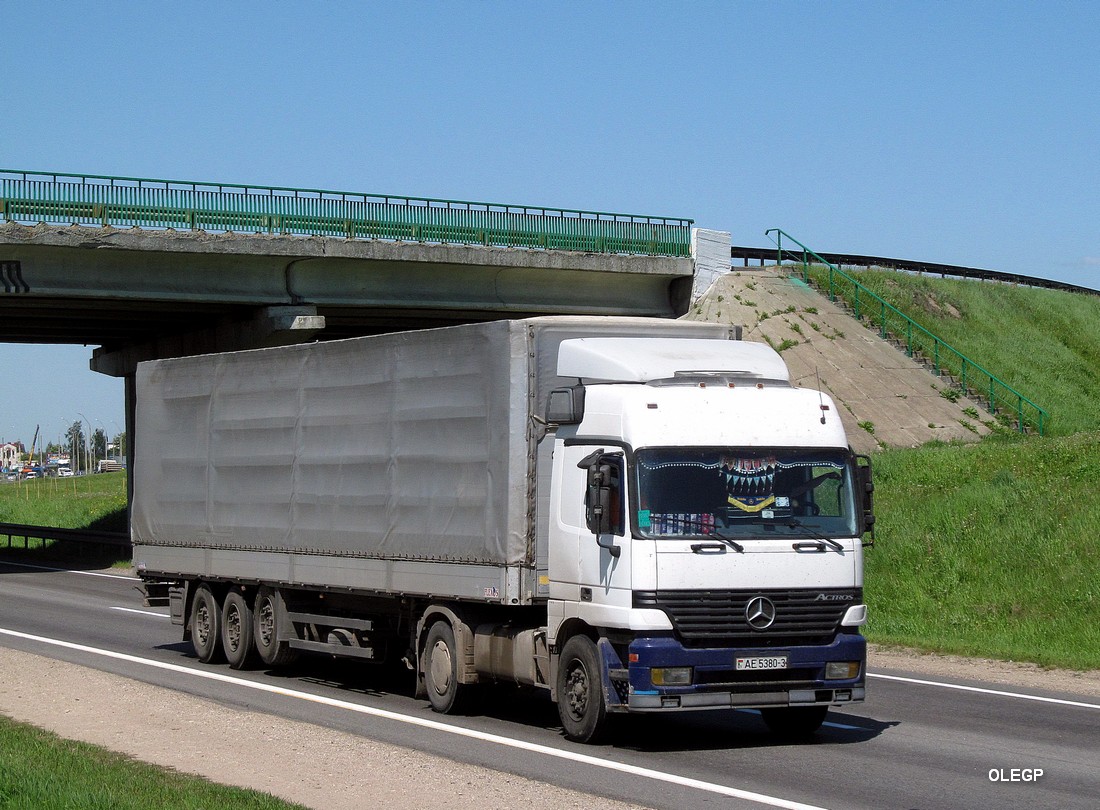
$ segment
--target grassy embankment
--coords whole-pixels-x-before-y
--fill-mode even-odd
[[[872,616],[867,632],[871,641],[1077,669],[1100,669],[1100,488],[1095,485],[1100,476],[1100,298],[986,283],[870,271],[858,274],[859,281],[1051,413],[1044,437],[1008,433],[967,445],[932,445],[876,453],[878,544],[867,556],[866,593]]]

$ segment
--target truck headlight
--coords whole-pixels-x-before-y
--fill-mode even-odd
[[[825,667],[825,679],[830,680],[849,680],[858,677],[860,669],[860,662],[856,661],[847,661],[843,662],[828,662]]]
[[[655,668],[651,669],[651,682],[656,686],[686,686],[691,685],[693,671],[691,667],[669,667],[667,668]]]

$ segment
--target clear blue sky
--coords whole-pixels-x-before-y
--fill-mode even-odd
[[[6,168],[317,188],[691,217],[702,227],[731,231],[734,244],[765,246],[764,230],[779,226],[819,251],[855,252],[990,268],[1099,287],[1100,61],[1100,3],[666,2],[32,3],[0,0],[0,166]],[[29,440],[37,422],[51,435],[82,412],[112,433],[122,421],[122,384],[87,372],[88,349],[0,348],[0,438]]]

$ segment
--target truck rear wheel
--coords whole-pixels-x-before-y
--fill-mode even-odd
[[[253,637],[256,650],[264,664],[272,667],[288,664],[297,658],[297,651],[291,648],[288,641],[280,639],[284,612],[282,608],[282,596],[276,591],[265,586],[258,589],[253,612]]]
[[[469,706],[473,685],[461,684],[458,680],[458,659],[460,654],[458,650],[453,629],[447,621],[437,621],[429,629],[426,638],[423,656],[423,668],[424,682],[429,701],[434,711],[445,714],[461,714]]]
[[[789,738],[798,738],[811,736],[820,728],[826,716],[828,710],[828,706],[811,706],[809,707],[778,707],[761,709],[762,718],[770,730],[778,736]]]
[[[599,654],[595,644],[588,636],[578,635],[569,639],[562,649],[558,664],[556,683],[556,696],[559,714],[566,736],[571,740],[588,743],[596,741],[606,728],[607,716]]]
[[[253,611],[239,588],[234,588],[227,595],[222,608],[221,627],[221,641],[225,656],[231,668],[239,670],[248,667],[255,656],[253,621]]]
[[[190,629],[192,643],[199,660],[204,663],[212,663],[217,661],[222,653],[221,634],[221,607],[209,586],[204,584],[199,586],[194,595],[192,602]]]

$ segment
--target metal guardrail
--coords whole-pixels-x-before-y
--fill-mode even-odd
[[[782,263],[785,256],[801,263],[804,281],[811,282],[813,267],[820,266],[830,300],[835,301],[838,295],[848,303],[857,319],[865,318],[878,328],[882,339],[893,338],[902,343],[908,356],[920,356],[929,362],[937,375],[949,374],[957,379],[962,392],[983,402],[990,412],[997,414],[1003,410],[1015,413],[1017,430],[1024,432],[1030,425],[1042,436],[1049,415],[1045,410],[949,345],[831,263],[780,229],[768,229],[766,236],[775,234],[777,262]],[[783,250],[783,238],[798,246],[800,251]]]
[[[12,537],[20,537],[24,539],[24,545],[30,539],[68,541],[117,546],[129,546],[131,542],[129,533],[103,531],[84,529],[73,529],[11,523],[0,523],[0,535],[7,537],[7,548],[12,548]]]
[[[9,221],[190,230],[307,235],[573,251],[682,257],[691,256],[691,219],[333,191],[0,169],[0,218]]]
[[[817,255],[842,269],[846,266],[883,268],[918,273],[927,273],[953,277],[993,281],[1008,284],[1100,296],[1100,290],[1049,279],[998,271],[922,261],[852,254],[822,252]],[[776,248],[733,246],[731,250],[731,259],[741,259],[747,268],[749,260],[757,260],[762,264],[776,261]]]

